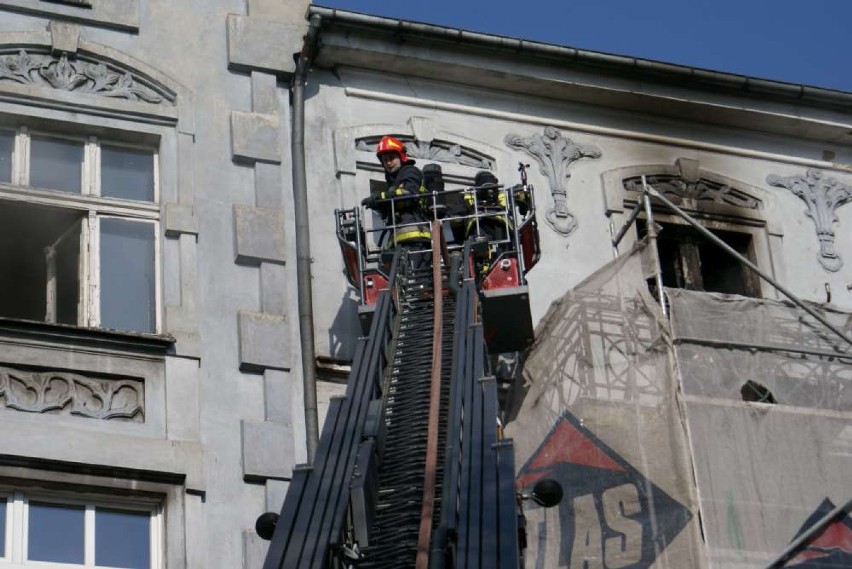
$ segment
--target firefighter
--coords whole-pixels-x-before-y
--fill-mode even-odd
[[[410,253],[410,259],[414,267],[428,265],[428,257],[424,252],[411,256],[411,251],[424,251],[431,248],[431,234],[428,215],[425,210],[425,190],[423,173],[414,165],[415,161],[407,156],[404,144],[393,136],[383,136],[379,143],[376,152],[377,157],[383,166],[388,187],[385,191],[377,192],[362,200],[362,205],[379,213],[385,225],[394,229],[381,239],[383,248],[392,249],[397,245],[406,247]]]
[[[457,191],[445,192],[445,185],[441,166],[437,164],[427,164],[422,168],[427,192],[435,196],[435,216],[440,219],[449,218],[444,220],[445,236],[447,241],[459,245],[463,244],[465,236],[465,222],[464,217],[468,215],[469,209],[462,194]]]
[[[501,251],[513,248],[509,241],[514,227],[514,212],[509,210],[506,190],[500,189],[497,179],[490,171],[478,171],[474,179],[474,191],[465,194],[469,214],[473,214],[467,222],[465,229],[465,237],[474,239],[474,254],[478,267],[479,277],[484,277],[490,268],[492,259],[498,257]],[[513,188],[515,204],[522,216],[528,211],[529,203],[526,191],[517,186]]]
[[[507,191],[499,188],[498,180],[490,171],[478,171],[474,179],[474,192],[466,193],[464,198],[467,204],[468,214],[479,214],[469,219],[465,228],[466,237],[477,236],[485,237],[489,241],[503,240],[509,237],[507,230],[513,229],[513,222],[514,212],[508,210]],[[516,205],[521,215],[525,215],[529,207],[527,192],[520,185],[512,188]],[[477,216],[479,220],[479,229],[477,230]]]

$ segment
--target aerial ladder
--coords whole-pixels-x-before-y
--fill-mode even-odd
[[[404,226],[367,229],[360,209],[336,210],[336,228],[349,282],[360,293],[359,314],[364,335],[358,339],[345,395],[331,400],[313,464],[297,466],[280,513],[260,515],[256,527],[260,536],[271,540],[263,569],[350,568],[516,568],[521,566],[525,539],[520,495],[515,490],[513,441],[501,437],[498,383],[491,371],[494,354],[524,350],[533,340],[526,275],[540,257],[532,187],[527,184],[525,166],[520,167],[522,183],[512,187],[469,188],[426,194],[426,210],[433,213],[431,250],[413,251],[400,247],[388,252],[382,245],[389,233],[406,230]],[[562,497],[557,484],[544,480],[530,496],[542,505],[552,505]],[[466,205],[463,209],[447,207],[447,202]],[[391,199],[391,210],[404,197]]]

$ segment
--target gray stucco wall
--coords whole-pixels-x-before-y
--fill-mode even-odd
[[[314,267],[315,299],[336,299],[317,303],[317,341],[319,352],[346,358],[352,342],[340,344],[350,333],[355,308],[342,274],[342,262],[336,252],[330,211],[336,207],[354,207],[369,191],[367,179],[381,176],[356,167],[356,161],[375,161],[371,153],[354,150],[356,138],[388,132],[410,135],[420,140],[442,140],[482,149],[496,160],[495,174],[505,184],[518,183],[517,162],[531,163],[530,178],[536,189],[543,259],[530,275],[533,320],[538,321],[551,302],[613,257],[610,239],[626,220],[628,196],[620,184],[628,169],[632,174],[671,171],[679,159],[697,161],[702,177],[716,177],[760,201],[758,209],[728,212],[744,220],[713,226],[751,232],[758,264],[797,295],[816,302],[826,302],[826,283],[832,292],[831,302],[840,307],[852,307],[849,265],[833,272],[821,267],[817,234],[804,203],[788,189],[768,184],[768,176],[802,176],[812,167],[842,185],[852,185],[852,174],[818,158],[826,148],[848,153],[848,148],[786,136],[761,134],[746,124],[739,128],[699,123],[574,103],[451,85],[412,77],[401,78],[336,66],[334,74],[315,72],[311,77],[307,120],[312,151],[308,156],[313,250],[335,252]],[[561,234],[543,219],[551,206],[550,183],[533,156],[504,142],[507,135],[546,139],[545,128],[554,126],[559,142],[597,149],[601,156],[567,160],[567,204],[578,225],[568,236]],[[837,252],[852,251],[852,233],[843,229],[852,223],[852,208],[837,207],[834,228]],[[474,169],[437,161],[448,172],[471,176]],[[762,284],[763,296],[778,298],[771,285]],[[624,251],[637,236],[632,230],[620,248]],[[754,113],[765,112],[756,102]]]
[[[91,82],[58,88],[40,79],[0,80],[2,126],[37,125],[44,130],[146,143],[158,153],[159,198],[160,336],[148,342],[144,358],[136,354],[136,337],[118,334],[121,341],[105,345],[97,331],[82,340],[72,331],[53,333],[43,325],[37,342],[24,340],[13,330],[0,334],[5,348],[0,366],[110,379],[117,372],[144,382],[144,413],[129,421],[19,411],[5,406],[0,411],[9,427],[0,439],[4,454],[25,465],[26,478],[56,485],[57,469],[63,485],[90,484],[107,496],[140,486],[160,497],[167,521],[164,561],[167,567],[258,567],[267,546],[254,535],[254,521],[262,511],[279,509],[293,465],[305,459],[303,427],[295,425],[301,397],[299,354],[290,339],[297,337],[293,281],[290,201],[289,144],[288,80],[293,70],[292,54],[301,48],[306,1],[222,0],[177,3],[158,0],[124,0],[114,12],[98,1],[93,9],[26,0],[0,1],[0,52],[7,62],[21,50],[57,61],[104,63],[109,70],[128,72],[137,85],[157,85],[167,96],[153,102],[91,91]],[[20,476],[20,466],[0,466],[0,477]]]

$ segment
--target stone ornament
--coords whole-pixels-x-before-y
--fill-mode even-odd
[[[539,165],[541,173],[547,178],[553,202],[553,206],[546,211],[545,218],[548,224],[559,234],[566,237],[577,228],[577,222],[574,216],[569,212],[567,204],[568,190],[568,182],[571,176],[568,170],[571,164],[582,158],[599,159],[603,153],[596,147],[578,145],[568,138],[563,137],[559,130],[552,126],[546,126],[543,135],[533,135],[525,138],[514,134],[505,135],[504,142],[509,147],[523,150],[536,159]]]
[[[407,155],[411,158],[428,161],[456,164],[487,170],[493,170],[493,161],[488,157],[474,150],[457,144],[451,145],[434,141],[422,141],[414,140],[410,137],[400,136],[399,139],[404,142]],[[356,149],[360,151],[373,152],[382,136],[362,138],[356,141]]]
[[[0,82],[10,81],[26,85],[46,86],[62,90],[137,101],[141,100],[152,104],[161,103],[164,99],[152,89],[140,83],[132,73],[117,71],[105,64],[78,60],[69,60],[67,55],[63,54],[58,57],[44,54],[31,54],[22,49],[16,54],[0,55]]]
[[[646,176],[646,183],[667,197],[674,196],[684,199],[722,203],[746,209],[757,209],[759,205],[757,200],[740,191],[733,188],[731,186],[705,179],[700,179],[694,182],[688,181],[676,175],[665,174]],[[634,176],[624,180],[624,188],[628,191],[641,193],[643,189],[641,176]]]
[[[834,222],[838,221],[836,211],[840,207],[852,201],[852,188],[833,178],[825,177],[822,171],[815,169],[807,169],[805,176],[792,176],[784,177],[773,175],[767,176],[767,183],[773,186],[786,188],[792,192],[804,202],[807,207],[806,214],[813,220],[820,246],[819,261],[825,270],[836,273],[844,263],[835,248],[835,233],[833,229]]]
[[[143,422],[144,408],[143,382],[125,379],[119,380],[89,378],[78,374],[48,371],[44,372],[18,370],[6,367],[0,367],[0,407],[35,413],[68,414],[103,420],[122,419]]]

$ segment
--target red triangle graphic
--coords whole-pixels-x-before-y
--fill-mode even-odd
[[[803,551],[789,562],[798,564],[810,559],[823,557],[829,554],[825,551],[819,551],[809,550],[812,548],[825,550],[836,549],[847,552],[852,553],[852,528],[839,520],[830,524],[819,534],[817,538],[810,542]]]
[[[807,547],[835,548],[852,553],[852,529],[841,521],[837,521],[828,525],[815,540],[813,540]]]
[[[556,427],[550,434],[536,452],[532,460],[525,468],[530,474],[535,473],[535,480],[542,474],[536,471],[548,468],[560,463],[567,463],[622,472],[626,470],[606,454],[584,433],[567,420],[561,417]]]

